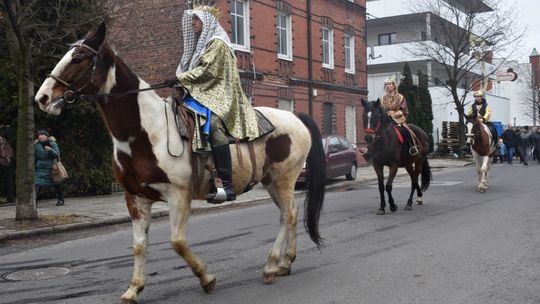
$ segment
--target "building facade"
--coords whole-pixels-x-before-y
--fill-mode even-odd
[[[414,49],[420,44],[431,44],[438,45],[432,49],[443,47],[449,33],[438,29],[437,24],[446,24],[445,28],[454,27],[458,36],[466,30],[454,25],[451,21],[427,11],[418,11],[411,14],[411,2],[406,0],[367,0],[367,19],[366,23],[368,55],[368,80],[369,100],[374,100],[384,95],[383,82],[387,77],[393,76],[399,81],[405,61],[409,64],[414,78],[418,69],[430,79],[429,85],[433,106],[433,130],[425,130],[432,133],[435,143],[440,143],[443,138],[443,125],[459,121],[458,113],[449,90],[442,86],[440,82],[448,78],[445,65],[428,57],[409,51]],[[487,92],[486,97],[493,110],[492,120],[505,124],[511,121],[510,110],[510,99],[492,89]],[[469,71],[458,85],[458,96],[464,96],[476,79],[494,73],[496,68],[488,58]],[[493,10],[481,0],[460,0],[448,1],[444,0],[445,4],[461,11],[466,14],[478,14]],[[473,97],[469,95],[471,100],[466,102],[466,106],[473,101]],[[448,66],[453,63],[448,61]],[[468,53],[470,49],[464,52]]]
[[[361,99],[367,99],[367,72],[365,36],[365,0],[324,0],[292,1],[270,0],[216,0],[215,5],[223,14],[220,23],[228,33],[234,46],[244,91],[254,106],[264,106],[311,114],[324,134],[338,134],[346,136],[352,144],[363,144]],[[181,57],[183,45],[182,41],[181,20],[182,12],[190,5],[182,1],[167,1],[163,0],[145,1],[110,0],[111,14],[109,39],[120,55],[138,76],[150,83],[156,83],[173,76]]]

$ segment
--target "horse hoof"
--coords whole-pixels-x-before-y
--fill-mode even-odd
[[[264,273],[263,276],[263,283],[266,284],[272,284],[275,277],[276,273]]]
[[[411,205],[407,205],[404,209],[405,210],[412,210],[413,209]]]
[[[398,208],[397,209],[397,205],[392,205],[394,206],[390,206],[390,211],[392,212],[396,212]]]
[[[135,300],[121,298],[121,303],[124,304],[137,304],[137,301]]]
[[[421,198],[417,198],[416,201],[417,206],[418,205],[422,205],[423,203],[423,199]]]
[[[216,282],[216,278],[215,277],[211,277],[213,278],[208,282],[205,284],[201,284],[201,285],[203,289],[206,293],[210,293],[214,290]]]
[[[380,209],[377,211],[377,215],[384,215],[385,213],[385,211]]]
[[[278,276],[285,276],[290,275],[291,271],[291,269],[289,268],[283,267],[279,267],[279,269],[276,274]]]

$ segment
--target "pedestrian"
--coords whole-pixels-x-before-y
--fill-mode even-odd
[[[14,165],[13,158],[14,154],[12,148],[8,142],[4,137],[0,136],[0,173],[2,184],[4,187],[7,203],[15,203],[14,193],[13,180]]]
[[[507,162],[508,164],[512,164],[513,157],[514,157],[516,145],[517,143],[517,138],[511,124],[508,124],[506,129],[502,134],[501,138],[502,137],[504,145],[505,145],[507,154],[506,156]]]
[[[35,177],[34,179],[36,198],[37,199],[43,187],[54,187],[57,198],[56,206],[60,206],[64,205],[64,199],[61,184],[53,181],[52,168],[55,162],[60,160],[60,150],[55,138],[51,136],[46,130],[41,130],[37,132],[38,137],[34,144],[35,156]]]
[[[236,195],[232,186],[232,170],[231,155],[229,145],[231,136],[238,140],[251,140],[259,137],[259,130],[255,111],[242,90],[234,49],[226,32],[218,22],[220,11],[216,8],[208,5],[196,6],[191,10],[185,11],[182,19],[184,48],[182,57],[174,78],[165,81],[171,87],[178,83],[188,92],[183,99],[183,104],[197,115],[197,121],[202,127],[196,129],[194,147],[204,151],[211,149],[216,169],[217,176],[221,179],[226,196],[226,201],[232,201],[236,199]],[[209,203],[222,203],[221,199],[216,199],[218,189],[214,189],[206,198]]]
[[[532,135],[528,127],[529,126],[524,126],[522,130],[520,131],[519,140],[519,144],[518,144],[521,157],[521,162],[526,166],[528,165],[528,161],[530,154],[530,153],[532,146],[531,135]]]
[[[493,163],[497,163],[497,159],[499,162],[499,163],[503,163],[506,157],[506,147],[504,143],[502,138],[501,137],[498,141],[498,143],[496,149],[495,157],[494,158]]]
[[[538,163],[540,164],[540,127],[537,127],[535,132],[531,135],[531,139],[534,149],[534,154]]]

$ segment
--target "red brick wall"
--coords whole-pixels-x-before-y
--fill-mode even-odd
[[[325,102],[333,102],[335,111],[335,133],[345,135],[345,106],[350,105],[356,106],[357,143],[363,143],[361,98],[367,99],[367,75],[365,33],[365,0],[356,1],[352,4],[346,0],[312,0],[312,38],[313,78],[317,95],[313,101],[313,117],[321,127],[323,119],[322,106]],[[292,0],[285,2],[291,6],[293,38],[293,63],[277,59],[276,8],[276,0],[251,0],[249,4],[250,12],[250,53],[236,51],[239,68],[247,73],[242,74],[255,106],[278,107],[279,89],[288,89],[292,94],[296,112],[309,112],[307,82],[308,76],[308,50],[306,1]],[[109,0],[112,15],[109,24],[109,40],[119,54],[134,71],[140,77],[150,83],[156,83],[173,76],[182,54],[181,16],[185,6],[184,1],[148,0]],[[333,22],[334,40],[334,70],[322,69],[321,31],[321,22],[322,18],[328,18]],[[343,39],[345,27],[353,28],[355,38],[355,73],[353,77],[347,77],[344,71],[344,52]],[[229,0],[216,0],[216,5],[224,12],[220,22],[227,32],[231,33]],[[252,74],[253,64],[259,77],[254,81],[245,77]],[[304,80],[302,84],[291,85],[290,78]],[[333,74],[333,80],[325,81],[324,72]],[[169,90],[162,90],[161,95],[169,94]]]

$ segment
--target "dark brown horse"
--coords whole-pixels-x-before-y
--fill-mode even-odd
[[[378,180],[378,187],[380,195],[380,207],[377,214],[381,215],[385,214],[385,208],[386,204],[384,190],[388,195],[388,202],[390,206],[390,211],[395,212],[397,209],[392,194],[392,184],[399,167],[404,167],[410,176],[411,180],[411,190],[405,210],[411,210],[414,191],[417,190],[417,204],[422,205],[422,192],[428,189],[431,179],[431,173],[427,156],[429,143],[429,139],[426,133],[420,128],[412,124],[408,124],[415,134],[417,139],[417,147],[419,151],[415,156],[409,155],[409,150],[407,144],[400,143],[397,132],[399,132],[394,123],[382,108],[379,100],[366,103],[363,99],[362,103],[364,110],[363,116],[364,128],[368,141],[371,141],[369,150],[372,157],[373,166],[376,172]],[[384,174],[383,170],[384,166],[389,167],[389,175],[385,187],[384,182]],[[421,188],[418,183],[418,177],[421,173]]]
[[[66,104],[75,102],[80,95],[92,95],[96,98],[114,144],[113,167],[115,175],[126,191],[125,196],[127,206],[133,225],[133,243],[134,269],[129,287],[121,298],[128,302],[135,302],[145,285],[145,275],[152,204],[157,201],[167,201],[169,208],[171,246],[184,260],[198,278],[203,289],[208,292],[213,290],[216,280],[214,275],[208,272],[205,263],[191,250],[186,238],[186,229],[192,199],[203,199],[210,190],[210,173],[205,168],[212,164],[210,154],[192,155],[188,140],[174,133],[175,125],[172,107],[152,90],[146,82],[136,76],[105,42],[106,27],[103,23],[96,32],[90,33],[67,52],[44,82],[35,97],[41,109],[57,116]],[[324,197],[325,173],[323,169],[325,161],[319,129],[309,116],[271,108],[256,108],[269,119],[275,128],[273,132],[254,141],[250,150],[245,142],[232,150],[233,188],[240,195],[252,181],[260,181],[268,191],[272,199],[279,209],[280,228],[275,241],[269,253],[263,272],[264,283],[270,283],[277,276],[289,274],[296,255],[296,231],[298,210],[294,195],[294,185],[305,162],[308,170],[308,187],[305,204],[305,226],[311,239],[319,246],[322,242],[317,228]],[[255,151],[251,159],[249,150]]]

